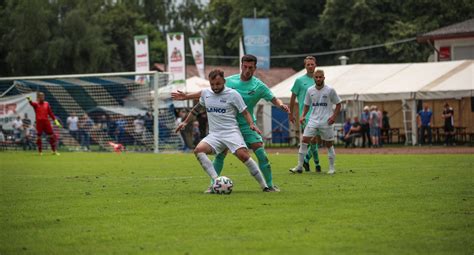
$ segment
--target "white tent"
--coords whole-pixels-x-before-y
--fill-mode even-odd
[[[159,94],[170,94],[170,93],[178,90],[183,91],[190,93],[201,91],[203,89],[210,87],[209,82],[208,80],[201,78],[197,76],[193,76],[193,77],[186,79],[186,83],[172,84],[159,89]]]
[[[189,93],[198,92],[206,88],[210,87],[209,81],[205,79],[201,78],[197,76],[193,76],[193,77],[186,79],[186,84],[182,83],[177,84],[173,84],[163,87],[158,90],[160,102],[166,101],[171,98],[171,93],[179,90],[185,92]],[[173,101],[174,106],[178,108],[182,108],[193,107],[192,102],[182,101]],[[161,103],[160,108],[167,107],[167,104]]]
[[[474,60],[469,60],[458,61],[423,63],[381,64],[361,64],[338,66],[317,67],[325,71],[326,83],[334,88],[343,100],[359,101],[390,101],[401,100],[402,104],[405,133],[411,136],[411,141],[414,145],[416,138],[416,99],[442,99],[470,97],[474,96]],[[275,96],[288,103],[291,96],[291,89],[296,79],[306,73],[305,69],[278,84],[271,89]],[[359,113],[360,109],[352,109]]]
[[[474,61],[470,60],[460,61],[425,63],[383,64],[362,64],[338,66],[317,67],[324,70],[327,84],[333,87],[343,100],[379,101],[421,99],[433,99],[452,98],[472,96],[474,92]],[[297,77],[305,74],[305,69],[283,81],[275,86],[271,89],[275,96],[288,103],[291,95],[291,89]]]

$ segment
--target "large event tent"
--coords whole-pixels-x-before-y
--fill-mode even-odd
[[[412,143],[416,142],[416,127],[415,123],[416,111],[416,100],[455,99],[469,98],[474,96],[474,61],[469,60],[461,61],[418,63],[386,64],[361,64],[317,67],[325,71],[326,83],[334,88],[343,100],[347,102],[369,102],[402,101],[401,107],[405,109],[403,118],[405,133],[412,136]],[[291,89],[296,78],[307,73],[304,69],[270,89],[278,97],[288,104],[291,96]],[[353,105],[356,111],[360,111],[361,103]]]

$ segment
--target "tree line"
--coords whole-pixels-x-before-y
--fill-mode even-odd
[[[295,1],[279,0],[267,1],[245,0],[211,0],[205,4],[197,0],[0,0],[0,76],[13,76],[128,71],[134,71],[134,53],[133,36],[145,34],[149,37],[150,63],[161,63],[165,62],[166,48],[165,33],[170,32],[184,32],[186,36],[203,36],[205,40],[205,50],[208,55],[238,56],[238,39],[242,34],[241,18],[257,16],[270,18],[271,45],[272,55],[330,51],[383,43],[416,36],[429,31],[474,17],[474,2],[470,0],[408,0],[402,1],[380,0],[301,0]],[[432,49],[427,45],[412,41],[369,50],[347,53],[350,63],[382,63],[426,61]],[[301,58],[272,59],[271,66],[302,68]],[[215,59],[207,58],[205,63],[220,65],[237,65],[238,59]],[[336,64],[338,55],[318,56],[319,65]],[[186,62],[193,63],[192,58],[188,57]]]

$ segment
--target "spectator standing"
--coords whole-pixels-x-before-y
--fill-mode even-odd
[[[79,126],[81,130],[82,137],[81,138],[81,147],[86,151],[90,150],[90,141],[91,137],[90,136],[94,123],[92,119],[86,114],[84,114],[81,119],[80,122]]]
[[[143,144],[144,139],[145,125],[144,121],[141,115],[139,114],[133,122],[134,127],[135,139],[135,145],[139,145]]]
[[[387,138],[387,142],[390,142],[390,138],[389,140],[390,134],[390,123],[387,111],[383,111],[382,114],[382,137],[386,137]]]
[[[366,144],[366,139],[367,141],[367,146],[369,147],[372,145],[370,133],[370,127],[369,123],[370,117],[369,106],[365,106],[363,109],[363,111],[361,114],[360,121],[362,129],[362,136],[363,140],[362,143],[362,147],[364,148]]]
[[[147,132],[152,132],[153,130],[153,116],[151,112],[149,111],[147,111],[144,117],[145,129],[146,127]]]
[[[422,110],[418,112],[417,121],[420,128],[419,139],[419,144],[420,146],[424,144],[425,144],[425,133],[427,133],[429,145],[432,145],[432,135],[431,124],[433,119],[433,115],[431,110],[427,104],[425,103]]]
[[[119,115],[118,119],[115,124],[116,129],[115,130],[115,138],[117,143],[124,145],[125,141],[125,132],[126,122],[121,115],[120,117]]]
[[[14,120],[12,125],[13,129],[14,139],[16,143],[19,143],[21,140],[21,135],[22,131],[23,123],[20,116],[18,115],[16,119]]]
[[[68,126],[68,130],[71,136],[77,141],[81,140],[80,139],[79,129],[78,124],[79,120],[74,111],[73,113],[72,111],[71,116],[68,117],[66,121]]]
[[[446,146],[453,145],[455,145],[454,136],[454,111],[452,107],[446,102],[445,101],[444,109],[442,115],[444,122],[445,143]]]
[[[24,115],[24,118],[22,119],[23,125],[26,125],[30,127],[32,123],[31,124],[31,119],[28,118],[28,114],[26,112]]]
[[[374,147],[378,147],[379,145],[379,116],[377,112],[377,107],[374,105],[372,105],[370,109],[371,109],[369,121],[370,133],[370,135],[372,139],[372,146]]]

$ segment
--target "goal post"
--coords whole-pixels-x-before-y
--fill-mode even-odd
[[[111,142],[123,144],[130,151],[145,151],[154,152],[177,151],[183,149],[183,141],[180,135],[174,133],[176,117],[170,93],[159,93],[162,89],[172,84],[172,75],[167,73],[152,71],[148,72],[131,72],[43,76],[12,77],[0,78],[0,84],[10,84],[10,88],[0,91],[0,102],[15,96],[41,92],[45,94],[45,100],[49,102],[55,115],[60,119],[64,128],[56,131],[59,135],[60,149],[72,151],[81,150],[106,151],[112,150]],[[20,111],[12,114],[21,115]],[[29,116],[33,121],[35,116]]]

